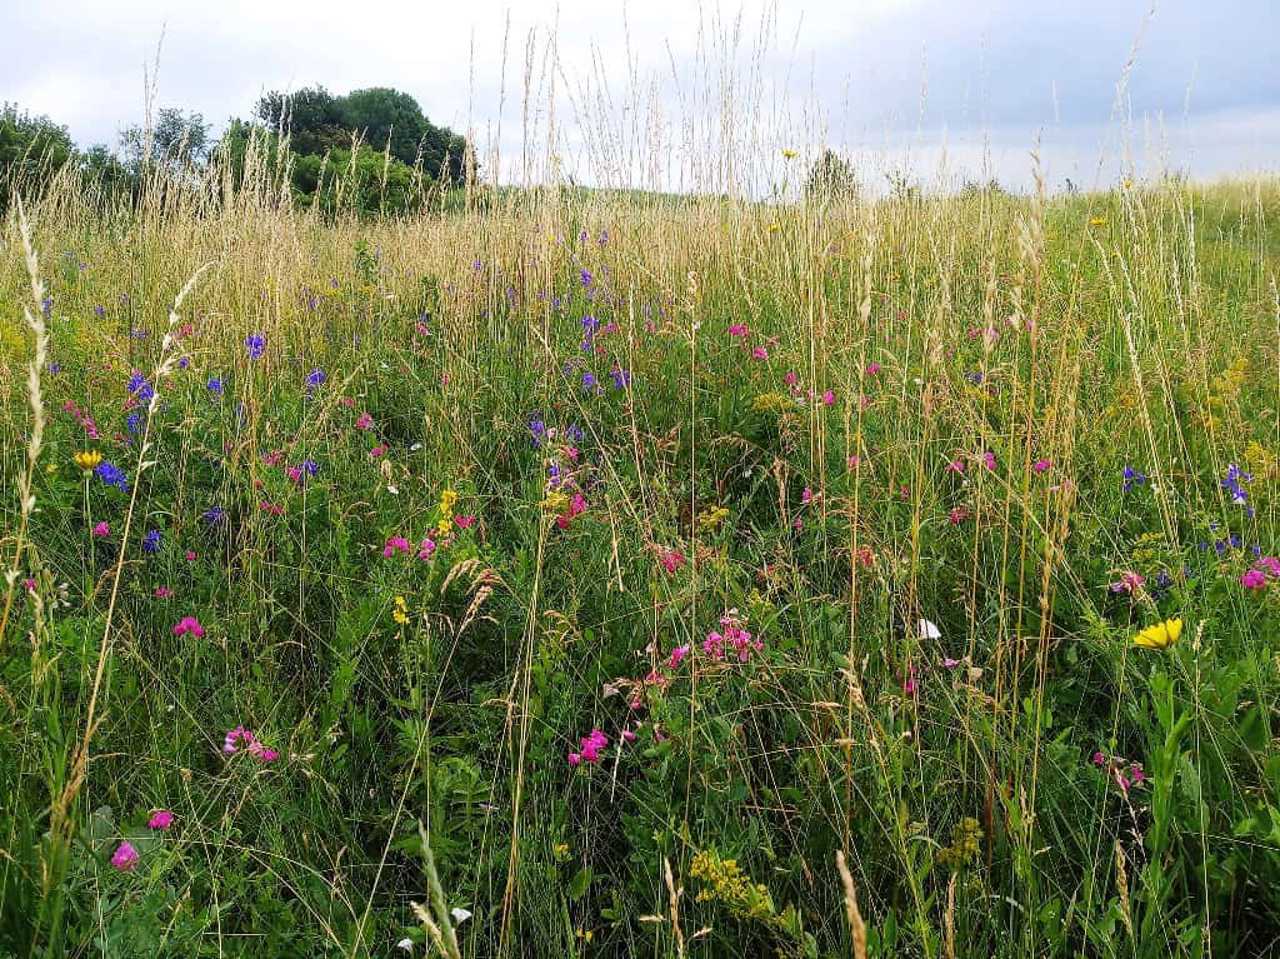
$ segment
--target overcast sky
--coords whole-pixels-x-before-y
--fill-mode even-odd
[[[431,120],[473,134],[488,168],[509,179],[546,174],[548,156],[579,179],[689,188],[742,172],[749,156],[754,178],[774,182],[795,173],[778,158],[784,146],[801,150],[795,169],[825,141],[852,153],[870,177],[906,164],[921,178],[993,175],[1016,187],[1030,182],[1030,151],[1037,142],[1052,187],[1069,177],[1086,187],[1113,178],[1127,147],[1141,171],[1154,172],[1162,162],[1206,179],[1234,171],[1275,171],[1280,164],[1280,0],[1164,0],[1151,12],[1150,0],[758,0],[698,4],[689,0],[543,0],[342,4],[301,0],[190,2],[183,0],[0,0],[0,97],[65,123],[79,144],[114,143],[121,127],[142,119],[145,65],[153,61],[162,32],[157,104],[198,110],[219,130],[231,116],[248,116],[261,92],[321,83],[336,93],[373,85],[393,86],[414,94]],[[530,78],[528,169],[522,158],[526,59]],[[1130,122],[1117,124],[1117,87],[1127,77],[1119,110]],[[553,121],[557,136],[549,150],[546,131]]]

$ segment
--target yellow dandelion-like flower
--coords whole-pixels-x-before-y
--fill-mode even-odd
[[[1093,227],[1102,227],[1107,224],[1107,220],[1104,216],[1096,215],[1089,218],[1089,225]]]
[[[73,458],[76,465],[83,471],[87,473],[93,471],[102,461],[102,453],[96,451],[81,451],[74,454]]]
[[[1144,628],[1135,635],[1133,641],[1136,646],[1143,648],[1158,650],[1163,650],[1173,645],[1180,637],[1183,627],[1183,620],[1179,618],[1173,618],[1158,624]]]
[[[783,148],[782,153],[784,159],[789,160],[795,159],[798,155],[797,150],[790,148]]]

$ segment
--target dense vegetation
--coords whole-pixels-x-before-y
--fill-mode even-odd
[[[0,487],[8,584],[0,632],[0,949],[22,956],[379,955],[548,956],[1261,955],[1280,934],[1277,465],[1278,184],[1123,183],[1104,195],[1017,199],[990,189],[931,199],[909,191],[875,203],[821,188],[788,205],[537,190],[442,214],[375,219],[295,204],[270,177],[269,143],[253,141],[242,156],[243,189],[167,174],[166,186],[104,208],[87,181],[66,176],[28,204],[30,255],[16,203],[4,221],[0,254]],[[848,170],[824,160],[816,180],[844,182]]]
[[[286,185],[298,205],[365,213],[398,214],[441,205],[443,193],[477,171],[474,157],[464,137],[430,123],[412,96],[390,88],[368,88],[337,97],[318,86],[289,94],[273,91],[260,98],[253,120],[232,119],[216,142],[210,138],[211,127],[198,112],[161,107],[149,125],[124,128],[117,152],[100,145],[78,151],[65,126],[9,103],[0,104],[0,212],[8,207],[11,193],[21,190],[31,198],[47,191],[60,174],[78,174],[89,189],[112,200],[125,196],[136,204],[148,189],[154,195],[161,183],[198,177],[214,179],[225,170],[237,184],[243,179],[245,151],[251,151]]]

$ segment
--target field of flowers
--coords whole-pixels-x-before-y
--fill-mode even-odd
[[[65,189],[6,217],[0,239],[0,562],[6,571],[0,639],[0,954],[19,956],[1221,956],[1266,954],[1280,935],[1280,570],[1276,484],[1280,479],[1280,186],[1261,180],[1201,189],[1171,179],[1070,198],[1015,198],[997,192],[773,205],[557,191],[477,199],[454,213],[397,220],[325,219],[247,191],[211,203],[170,195],[147,207],[104,205]]]

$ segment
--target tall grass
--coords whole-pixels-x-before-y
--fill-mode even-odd
[[[454,209],[383,220],[295,207],[267,151],[251,148],[238,175],[157,173],[135,203],[103,196],[68,172],[5,225],[0,271],[2,509],[13,602],[0,630],[0,944],[16,955],[390,955],[397,944],[448,955],[1262,955],[1277,930],[1276,571],[1278,336],[1276,182],[1127,182],[1084,196],[895,193],[880,199],[797,194],[802,160],[775,156],[711,85],[693,98],[686,142],[713,145],[689,195],[469,185]],[[528,55],[524,112],[546,95],[547,171],[555,173],[554,71],[540,88]],[[602,167],[647,168],[622,129],[594,144]],[[742,195],[747,147],[782,189],[783,203]],[[72,463],[76,451],[96,451],[128,473],[127,493]],[[1135,647],[1138,631],[1176,616],[1184,627],[1168,650]],[[238,725],[278,758],[245,748],[223,749]],[[605,126],[609,100],[570,103]],[[124,840],[138,852],[131,870],[111,865]],[[596,728],[609,740],[597,758],[581,742]],[[176,816],[164,832],[144,825],[162,807]],[[192,615],[203,635],[172,629]]]

